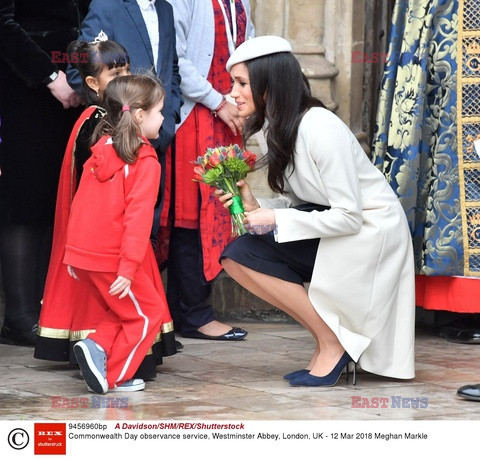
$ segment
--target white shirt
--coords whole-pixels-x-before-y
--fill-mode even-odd
[[[155,70],[157,70],[158,53],[159,43],[159,28],[158,17],[157,12],[155,6],[155,0],[137,0],[137,4],[139,5],[147,30],[149,37],[152,49],[154,61]]]

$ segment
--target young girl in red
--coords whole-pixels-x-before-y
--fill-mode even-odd
[[[42,303],[34,357],[40,359],[56,361],[69,361],[76,364],[72,349],[74,343],[87,336],[88,332],[95,328],[104,311],[100,306],[93,305],[91,301],[83,300],[89,293],[85,287],[68,276],[63,262],[66,232],[73,197],[76,192],[85,161],[90,157],[91,139],[95,128],[104,115],[103,94],[108,82],[117,77],[130,74],[130,60],[127,51],[119,44],[111,40],[97,41],[90,43],[76,40],[68,45],[68,53],[82,77],[83,85],[83,95],[88,105],[73,127],[64,156],[60,174],[57,194],[52,248]],[[88,302],[90,308],[78,307]]]
[[[97,325],[96,330],[74,346],[74,352],[88,387],[96,393],[106,393],[108,389],[126,391],[142,390],[145,386],[142,379],[132,379],[147,351],[152,344],[167,308],[164,292],[156,286],[143,264],[153,251],[149,238],[160,178],[160,166],[155,151],[146,138],[156,139],[163,120],[162,112],[164,96],[163,88],[156,79],[143,75],[117,77],[106,86],[104,103],[107,113],[96,128],[93,138],[92,156],[86,161],[78,190],[74,198],[67,230],[64,261],[71,276],[86,284],[97,301],[102,302],[106,310],[105,318]]]
[[[63,263],[66,233],[73,196],[76,192],[85,161],[91,156],[91,141],[94,130],[106,112],[103,106],[103,94],[108,83],[116,77],[130,74],[130,60],[127,51],[118,43],[99,36],[94,42],[74,41],[68,46],[68,52],[83,80],[83,93],[88,105],[74,126],[66,149],[60,176],[57,197],[52,251],[44,293],[34,354],[35,358],[54,361],[68,361],[73,365],[77,364],[73,349],[74,344],[95,330],[97,325],[105,315],[104,307],[96,301],[83,283],[75,282],[68,274]],[[164,318],[151,349],[147,353],[135,376],[147,380],[153,380],[157,376],[156,367],[162,363],[163,357],[176,354],[173,324],[169,312],[165,311]],[[159,273],[155,257],[152,252],[150,259],[145,260],[144,264],[158,288],[163,291],[163,285]]]

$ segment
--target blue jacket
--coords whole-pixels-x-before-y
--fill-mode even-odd
[[[125,47],[130,56],[132,73],[153,69],[154,63],[153,54],[146,26],[144,22],[140,8],[135,0],[92,0],[88,13],[81,26],[80,40],[91,41],[102,31],[112,40],[116,41]],[[164,0],[156,0],[155,6],[158,12],[159,30],[159,44],[158,67],[156,74],[162,83],[166,94],[164,108],[162,112],[165,118],[158,139],[151,141],[158,153],[164,153],[173,139],[175,132],[175,123],[180,122],[180,108],[183,102],[180,86],[180,78],[176,48],[176,40],[172,7]],[[69,66],[67,73],[68,80],[74,89],[81,93],[81,80],[77,71]]]

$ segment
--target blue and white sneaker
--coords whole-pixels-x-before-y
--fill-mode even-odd
[[[75,344],[73,348],[78,363],[84,379],[89,389],[94,392],[100,394],[105,394],[108,390],[108,384],[106,378],[106,354],[104,350],[91,339],[87,338]]]
[[[145,383],[143,379],[130,379],[121,384],[121,385],[111,389],[111,392],[129,392],[140,391],[144,389],[145,387]]]

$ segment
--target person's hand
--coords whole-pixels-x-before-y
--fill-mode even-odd
[[[237,106],[227,101],[221,109],[217,111],[217,115],[231,130],[234,135],[241,134],[243,130],[245,119],[239,116]]]
[[[237,184],[240,189],[240,194],[242,201],[245,212],[249,212],[259,208],[260,207],[251,190],[248,184],[244,180],[240,180]],[[225,208],[230,207],[233,202],[231,193],[226,193],[222,190],[217,189],[213,192],[223,204]]]
[[[80,280],[79,279],[73,267],[69,265],[67,265],[67,269],[68,273],[73,279],[78,280]]]
[[[276,225],[275,214],[273,209],[259,208],[250,212],[246,212],[244,221],[245,227],[250,233],[257,234],[265,234],[275,229]]]
[[[83,99],[71,88],[67,82],[65,73],[62,71],[58,71],[58,76],[55,80],[47,85],[51,92],[54,97],[62,104],[64,109],[67,109],[71,107],[77,107],[82,103]]]
[[[110,287],[109,294],[113,296],[116,295],[120,294],[119,299],[121,299],[127,296],[130,291],[130,287],[132,282],[131,280],[127,278],[122,276],[118,276],[116,280],[114,281]]]

